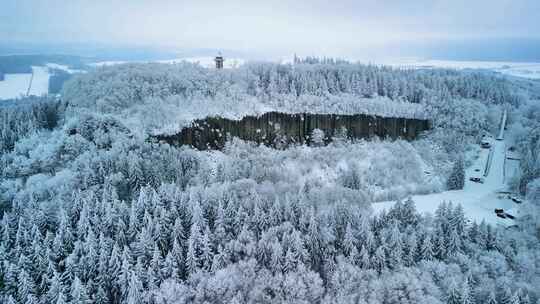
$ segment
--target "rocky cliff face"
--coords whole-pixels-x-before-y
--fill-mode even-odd
[[[335,135],[354,139],[378,137],[384,138],[388,137],[393,139],[400,138],[411,140],[416,139],[419,133],[430,128],[430,122],[426,120],[398,118],[389,118],[359,114],[355,115],[315,114],[302,113],[298,114],[291,114],[276,112],[269,112],[259,116],[247,116],[240,120],[233,120],[217,117],[209,117],[205,119],[194,121],[190,127],[186,127],[179,133],[172,135],[164,135],[156,136],[157,140],[166,142],[175,146],[190,145],[200,150],[211,149],[219,149],[223,148],[228,138],[236,137],[246,140],[264,144],[272,147],[283,148],[291,144],[313,144],[311,136],[314,129],[321,129],[324,133],[324,143],[329,143]]]

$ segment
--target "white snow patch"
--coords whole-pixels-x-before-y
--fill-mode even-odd
[[[502,74],[519,77],[534,79],[540,79],[540,63],[532,62],[515,62],[493,61],[463,61],[441,60],[404,59],[400,59],[400,60],[386,61],[381,62],[382,64],[396,67],[415,68],[444,68],[461,70],[462,69],[482,69],[494,71]]]
[[[54,63],[47,63],[46,65],[48,68],[61,70],[66,72],[70,74],[79,73],[83,73],[87,71],[75,69],[70,69],[68,66]]]
[[[48,94],[49,80],[49,75],[48,68],[41,66],[42,67],[32,66],[33,74],[28,95],[32,95],[39,96]]]
[[[28,90],[32,74],[28,73],[24,74],[5,74],[5,79],[2,81],[0,81],[0,99],[13,99],[18,98],[22,96],[25,96]]]
[[[127,61],[103,61],[99,62],[90,63],[87,65],[94,67],[111,66],[120,64],[131,63]]]
[[[0,99],[13,99],[31,95],[40,96],[48,94],[49,80],[50,75],[47,67],[43,66],[32,66],[33,73],[11,74],[5,74],[5,80],[0,82]]]

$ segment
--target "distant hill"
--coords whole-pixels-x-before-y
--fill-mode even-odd
[[[73,69],[84,69],[88,60],[78,56],[68,55],[7,55],[5,56],[0,56],[0,74],[30,73],[32,73],[32,66],[43,66],[49,63],[53,63],[65,65]]]

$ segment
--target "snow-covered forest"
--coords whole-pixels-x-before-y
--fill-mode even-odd
[[[498,77],[475,72],[459,72],[451,70],[426,70],[398,69],[380,66],[344,63],[340,61],[323,64],[311,61],[297,65],[265,63],[246,64],[236,69],[222,70],[218,73],[191,63],[167,64],[130,64],[100,68],[97,73],[89,73],[67,83],[64,92],[65,100],[81,109],[88,109],[92,112],[114,114],[135,130],[155,133],[174,132],[194,119],[214,115],[234,118],[271,111],[348,114],[355,113],[374,114],[388,117],[431,118],[433,113],[443,105],[439,100],[457,100],[474,99],[464,105],[476,109],[479,101],[490,104],[518,104],[522,97],[511,90],[508,83]]]
[[[509,79],[485,72],[444,70],[401,69],[310,58],[290,64],[250,63],[231,70],[209,70],[193,64],[132,64],[104,67],[74,77],[65,84],[61,99],[31,98],[0,104],[0,302],[5,303],[334,303],[539,303],[540,295],[540,84],[534,81]],[[199,151],[186,147],[177,148],[150,140],[148,134],[175,132],[196,118],[215,115],[233,118],[276,110],[284,112],[356,113],[429,118],[434,128],[415,141],[376,139],[355,141],[343,136],[324,146],[295,146],[282,151],[234,139],[221,151]],[[470,221],[458,202],[432,202],[439,207],[434,215],[419,213],[408,196],[463,187],[463,167],[470,166],[483,134],[496,132],[503,110],[508,111],[508,137],[521,157],[521,174],[509,187],[527,198],[522,207],[527,216],[518,217],[511,228]],[[388,211],[373,215],[371,204],[383,200],[401,200]]]

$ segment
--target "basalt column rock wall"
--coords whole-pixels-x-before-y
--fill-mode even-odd
[[[291,114],[276,112],[269,112],[259,116],[247,116],[239,120],[234,120],[217,117],[211,117],[194,121],[191,126],[174,135],[162,135],[156,136],[157,140],[166,142],[175,146],[190,145],[200,150],[211,149],[220,149],[224,147],[227,138],[235,137],[275,147],[285,147],[291,144],[311,143],[312,131],[317,128],[324,131],[326,143],[330,142],[333,136],[342,135],[346,130],[346,137],[354,139],[378,137],[385,138],[413,140],[422,132],[431,128],[428,120],[397,118],[390,118],[358,114],[354,115],[316,114],[303,113],[299,114]]]

